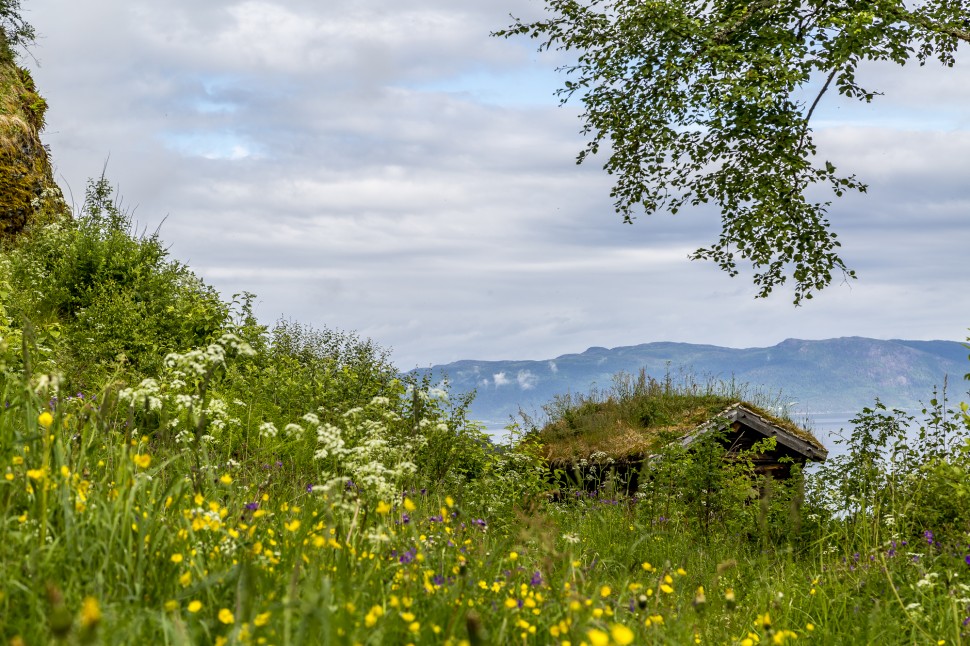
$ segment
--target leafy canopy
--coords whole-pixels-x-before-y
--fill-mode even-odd
[[[831,162],[817,159],[810,121],[823,95],[832,87],[844,96],[869,102],[879,93],[858,83],[855,72],[863,60],[893,61],[901,66],[915,57],[921,65],[934,58],[951,67],[959,41],[970,42],[970,4],[965,0],[930,0],[910,9],[900,0],[858,1],[796,0],[545,0],[548,18],[530,23],[519,20],[496,36],[525,35],[540,41],[539,51],[554,49],[579,53],[576,62],[561,69],[569,76],[558,93],[564,103],[575,96],[585,105],[583,134],[590,138],[577,163],[605,148],[609,156],[604,169],[616,178],[611,194],[616,209],[629,224],[640,207],[647,213],[712,203],[722,211],[722,230],[718,242],[695,251],[690,258],[712,260],[734,277],[740,260],[751,262],[759,297],[764,297],[793,277],[796,305],[831,283],[834,273],[854,277],[839,255],[840,244],[826,216],[830,201],[816,201],[815,185],[827,186],[837,197],[851,190],[865,192],[867,186],[853,175],[839,175]]]

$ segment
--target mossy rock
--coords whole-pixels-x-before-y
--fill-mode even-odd
[[[24,231],[69,215],[69,210],[53,177],[48,152],[40,140],[39,133],[43,127],[47,103],[37,92],[29,72],[12,63],[2,63],[0,67],[0,242],[12,240]]]

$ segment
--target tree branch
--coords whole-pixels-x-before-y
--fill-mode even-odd
[[[906,12],[905,18],[914,24],[932,32],[949,36],[970,43],[970,31],[940,24],[925,16],[917,13]]]
[[[823,95],[827,90],[838,71],[839,67],[834,67],[830,73],[826,81],[813,102],[806,116],[805,123],[807,128],[814,111]]]

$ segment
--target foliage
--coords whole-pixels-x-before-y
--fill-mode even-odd
[[[639,208],[648,213],[713,203],[721,211],[722,229],[718,242],[694,252],[691,258],[712,260],[732,276],[738,273],[738,260],[751,262],[759,297],[765,297],[789,278],[794,279],[796,304],[831,283],[836,273],[854,277],[839,255],[839,243],[826,215],[830,202],[814,202],[818,184],[838,196],[850,190],[866,191],[860,179],[839,174],[831,162],[818,159],[810,121],[822,97],[831,86],[846,97],[870,102],[879,92],[862,86],[855,76],[861,61],[889,61],[902,65],[915,58],[922,64],[934,58],[951,67],[959,41],[969,41],[967,3],[933,0],[909,9],[898,0],[871,3],[761,0],[744,4],[735,1],[545,0],[548,18],[529,23],[519,20],[496,36],[525,35],[540,41],[539,51],[553,48],[578,53],[577,61],[562,68],[569,76],[559,93],[564,102],[575,96],[585,105],[583,133],[591,138],[577,159],[581,163],[604,148],[609,156],[604,169],[617,179],[611,193],[623,221],[631,222]]]
[[[73,219],[62,219],[39,229],[32,237],[13,246],[8,253],[7,279],[11,285],[7,310],[35,344],[49,337],[58,337],[45,358],[56,361],[72,389],[89,389],[101,383],[122,362],[137,375],[157,375],[166,354],[200,345],[213,338],[227,323],[228,310],[214,290],[206,286],[185,265],[171,260],[157,233],[147,236],[134,234],[131,218],[114,198],[108,181],[103,177],[90,182],[82,211]]]
[[[24,47],[30,45],[35,41],[36,33],[33,27],[22,18],[20,4],[20,0],[0,0],[0,62],[13,62],[13,47]]]

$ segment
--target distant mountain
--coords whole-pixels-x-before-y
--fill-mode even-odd
[[[662,342],[615,348],[591,347],[584,352],[538,361],[483,361],[467,360],[411,371],[418,374],[431,374],[435,380],[447,377],[454,393],[478,391],[472,407],[472,418],[487,422],[490,429],[501,428],[521,408],[530,414],[541,413],[541,407],[559,393],[588,393],[591,387],[609,388],[614,374],[621,371],[636,375],[642,367],[652,377],[662,380],[667,373],[677,382],[687,374],[702,383],[712,379],[744,383],[751,390],[783,395],[795,413],[854,413],[879,397],[887,406],[913,409],[931,398],[934,386],[941,386],[948,377],[949,390],[954,400],[966,395],[969,385],[962,377],[970,371],[969,350],[964,344],[948,341],[879,340],[857,337],[813,341],[789,339],[771,347],[738,349],[708,345]]]

